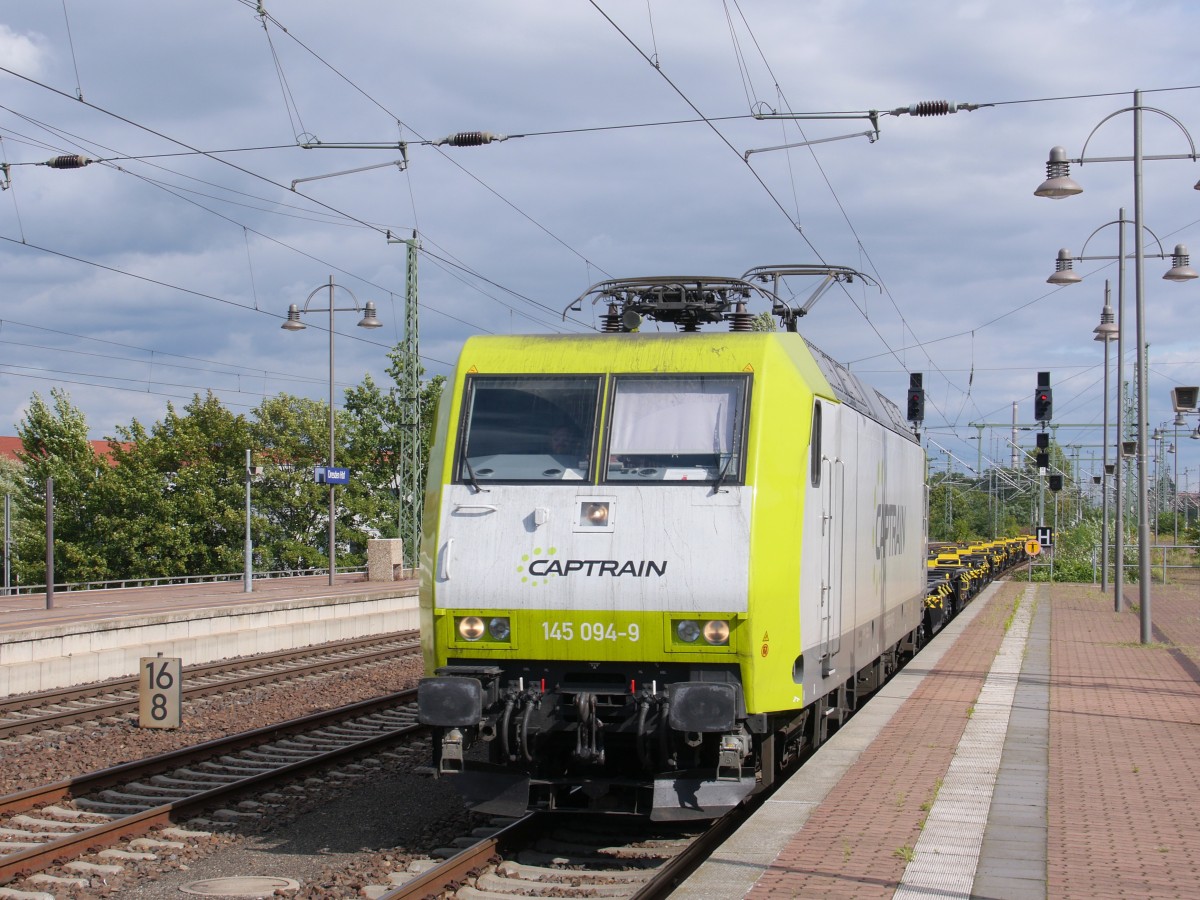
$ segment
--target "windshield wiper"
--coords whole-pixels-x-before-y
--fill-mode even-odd
[[[469,483],[476,493],[487,492],[491,492],[487,489],[482,488],[479,484],[474,471],[469,461],[468,457],[464,454],[463,459],[463,463],[467,472]]]
[[[713,486],[713,494],[720,492],[721,487],[728,473],[731,464],[734,458],[734,453],[729,453],[727,458],[720,471],[718,477]]]

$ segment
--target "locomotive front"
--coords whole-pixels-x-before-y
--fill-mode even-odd
[[[714,814],[739,802],[754,785],[738,654],[748,603],[750,496],[745,487],[752,376],[734,354],[706,335],[476,338],[466,343],[452,390],[443,402],[436,454],[441,473],[431,472],[423,545],[422,626],[429,672],[419,689],[421,720],[438,728],[434,763],[483,811],[516,811],[527,806],[616,808],[668,817]]]

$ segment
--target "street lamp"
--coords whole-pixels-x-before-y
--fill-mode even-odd
[[[1178,430],[1181,425],[1187,426],[1182,412],[1177,412],[1174,419],[1174,440],[1169,451],[1175,455],[1172,491],[1172,506],[1174,531],[1173,544],[1177,546],[1179,542],[1178,527],[1179,493],[1178,489],[1179,481],[1178,463],[1180,455],[1177,451],[1178,443]]]
[[[1154,443],[1154,471],[1153,478],[1154,482],[1153,493],[1154,498],[1153,511],[1153,531],[1156,544],[1158,537],[1158,524],[1162,507],[1162,500],[1161,465],[1163,450],[1162,444],[1165,438],[1165,434],[1162,430],[1162,425],[1158,425],[1149,438]]]
[[[343,286],[339,286],[351,296],[354,306],[336,307],[334,300],[335,283],[332,274],[327,286],[316,288],[308,296],[302,309],[296,304],[290,304],[286,320],[280,328],[289,331],[299,331],[307,327],[300,319],[301,313],[320,312],[329,312],[329,443],[328,466],[332,468],[335,464],[334,347],[334,313],[340,311],[353,311],[363,314],[357,326],[370,329],[380,327],[374,303],[368,300],[361,308],[352,291]],[[329,482],[329,493],[328,558],[330,587],[334,584],[336,565],[335,536],[336,516],[336,485]],[[328,307],[314,307],[310,305],[317,294],[327,289],[329,297]]]
[[[1119,331],[1110,302],[1110,286],[1106,279],[1105,286],[1105,298],[1100,321],[1094,330],[1094,340],[1103,343],[1104,349],[1103,452],[1102,487],[1102,549],[1101,572],[1101,591],[1106,592],[1108,588],[1107,577],[1109,561],[1109,524],[1108,479],[1109,469],[1108,456],[1110,440],[1109,429],[1109,398],[1110,394],[1109,375],[1109,344],[1118,338]],[[1119,458],[1113,469],[1115,470],[1119,464]]]
[[[1189,154],[1156,155],[1152,159],[1198,159],[1195,144],[1186,128],[1172,115],[1156,108],[1142,106],[1142,91],[1133,91],[1133,104],[1108,115],[1097,124],[1089,136],[1078,159],[1068,159],[1062,147],[1052,148],[1047,166],[1047,180],[1034,192],[1038,196],[1060,199],[1081,193],[1083,188],[1070,179],[1069,166],[1072,161],[1077,163],[1111,161],[1133,163],[1135,259],[1137,402],[1137,454],[1140,633],[1141,643],[1148,644],[1152,642],[1147,478],[1146,461],[1148,393],[1145,348],[1145,322],[1142,173],[1142,113],[1144,108],[1161,115],[1176,125],[1187,139],[1190,150]],[[1087,143],[1100,127],[1110,119],[1126,112],[1133,112],[1133,157],[1086,157]],[[1200,191],[1200,180],[1194,187]]]
[[[1062,286],[1080,283],[1083,278],[1073,269],[1075,261],[1118,261],[1118,304],[1114,331],[1117,344],[1117,382],[1119,395],[1124,384],[1125,263],[1128,258],[1125,245],[1125,225],[1133,224],[1125,217],[1125,209],[1120,209],[1117,218],[1103,224],[1093,231],[1084,242],[1080,256],[1075,256],[1066,248],[1059,250],[1056,259],[1055,270],[1047,279],[1047,283]],[[1126,510],[1122,456],[1118,454],[1114,464],[1114,529],[1116,536],[1114,570],[1114,611],[1121,612],[1124,605],[1124,543]],[[1152,236],[1158,246],[1159,253],[1150,255],[1159,258],[1172,257],[1173,267],[1162,277],[1177,282],[1188,280],[1189,270],[1187,248],[1178,244],[1172,254],[1167,254],[1157,236],[1147,227],[1143,226],[1144,230]],[[1119,226],[1117,255],[1087,255],[1087,245],[1099,232],[1112,225]],[[1118,398],[1116,417],[1116,432],[1123,439],[1123,405]],[[1098,333],[1095,340],[1103,340]],[[1106,305],[1108,296],[1106,281]]]

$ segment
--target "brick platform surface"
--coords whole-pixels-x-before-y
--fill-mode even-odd
[[[1138,610],[1115,614],[1112,599],[1089,586],[1055,585],[1052,592],[1050,727],[1051,739],[1048,808],[1048,894],[1053,897],[1200,897],[1200,668],[1200,591],[1153,585],[1151,611],[1156,643],[1141,645]],[[1136,603],[1137,585],[1124,593]]]
[[[1045,785],[1045,863],[1032,860],[1032,888],[1021,895],[1055,898],[1166,897],[1200,898],[1200,590],[1194,585],[1154,585],[1152,589],[1153,644],[1141,645],[1137,585],[1125,586],[1131,609],[1115,614],[1111,591],[1103,595],[1095,585],[1041,585],[1036,595],[1049,606],[1049,690],[1040,689],[1048,704],[1048,767],[1036,783]],[[1002,639],[1010,613],[1028,585],[1015,581],[1004,584],[795,834],[745,896],[752,898],[797,897],[850,898],[890,897],[895,894]],[[1012,865],[1012,859],[991,858],[985,841],[978,872]],[[1002,778],[992,799],[993,809],[1006,802]],[[977,881],[974,896],[995,896]],[[929,896],[966,897],[961,893],[931,891]],[[1025,672],[1021,682],[1046,679]]]
[[[791,897],[861,898],[891,897],[897,887],[926,815],[968,721],[969,714],[1003,636],[1005,619],[1025,585],[1010,582],[1002,587],[894,717],[886,729],[860,757],[748,894],[750,898]]]

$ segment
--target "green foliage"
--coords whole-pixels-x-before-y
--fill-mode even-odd
[[[1094,515],[1089,515],[1073,527],[1057,529],[1055,536],[1053,571],[1053,579],[1057,582],[1091,582],[1098,561],[1095,556],[1101,540],[1101,521]],[[1051,571],[1047,568],[1034,568],[1033,580],[1049,580]]]
[[[1151,529],[1166,540],[1174,540],[1177,521],[1181,540],[1184,532],[1183,514],[1178,515],[1173,511],[1169,510],[1158,513]]]
[[[98,486],[109,465],[96,456],[89,441],[85,416],[71,404],[69,394],[56,388],[52,392],[52,407],[34,392],[25,417],[16,429],[24,447],[17,455],[22,465],[21,479],[17,487],[18,504],[14,532],[15,582],[19,584],[44,584],[46,579],[45,556],[47,482],[53,478],[55,562],[55,583],[101,580],[109,576],[102,553],[98,551],[96,514],[99,497]]]
[[[21,465],[14,460],[6,458],[0,458],[0,519],[4,514],[4,497],[9,497],[10,512],[14,518],[17,514],[17,505],[19,500],[18,489],[21,479]],[[7,549],[3,544],[3,525],[0,521],[0,574],[3,570],[3,556]],[[9,574],[13,578],[12,563],[11,559]],[[0,579],[0,587],[5,582]]]
[[[929,540],[958,542],[1021,534],[1026,529],[1021,523],[1028,520],[1028,499],[1014,492],[1003,490],[990,491],[990,478],[972,479],[954,473],[947,475],[937,475],[930,485],[929,498]]]
[[[111,463],[93,452],[84,415],[56,388],[49,404],[35,393],[18,431],[23,443],[19,464],[0,460],[0,494],[12,492],[14,512],[14,584],[36,585],[45,581],[45,489],[47,478],[54,477],[55,582],[63,583],[240,572],[245,562],[246,449],[264,472],[251,480],[252,530],[255,570],[326,568],[328,561],[329,487],[314,483],[312,467],[329,462],[329,405],[283,394],[264,400],[248,417],[231,413],[211,394],[194,397],[181,412],[169,404],[163,420],[148,427],[135,419],[110,437]],[[397,536],[401,476],[411,479],[394,447],[398,434],[417,442],[418,466],[423,472],[432,440],[434,414],[444,380],[440,375],[421,386],[420,421],[406,426],[400,384],[382,390],[369,378],[346,392],[345,408],[336,412],[336,464],[352,469],[349,486],[337,489],[337,560],[339,567],[364,564],[368,539]],[[395,353],[390,374],[397,378],[401,370]]]
[[[161,577],[235,571],[241,567],[244,524],[242,513],[244,450],[249,444],[249,428],[244,418],[228,412],[210,392],[204,399],[197,394],[180,415],[170,403],[165,419],[148,431],[137,421],[118,429],[118,437],[110,440],[115,465],[104,480],[102,511],[98,520],[105,538],[101,545],[111,571],[130,578]]]
[[[255,535],[257,566],[268,570],[322,568],[327,565],[328,487],[314,483],[311,467],[328,461],[328,404],[282,394],[265,400],[254,411],[250,441],[255,450],[254,464],[264,466],[264,474],[255,481],[252,490],[253,504],[264,514]]]
[[[1194,565],[1200,566],[1200,518],[1186,525],[1181,521],[1180,536],[1180,543],[1186,545],[1196,548],[1190,555]]]
[[[757,332],[774,332],[778,330],[778,325],[775,318],[769,310],[765,310],[754,315],[751,322],[752,331]]]

